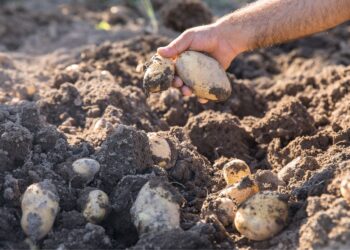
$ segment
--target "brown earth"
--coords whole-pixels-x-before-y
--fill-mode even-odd
[[[328,32],[278,46],[240,55],[232,64],[228,71],[233,90],[232,96],[224,103],[199,104],[194,97],[182,97],[178,90],[172,89],[146,97],[142,89],[142,65],[149,60],[159,46],[167,44],[175,33],[161,26],[160,35],[149,35],[146,22],[140,11],[127,5],[120,6],[120,16],[100,5],[72,4],[68,1],[50,1],[38,5],[36,0],[3,4],[0,10],[0,171],[0,249],[28,249],[34,245],[42,249],[145,249],[168,249],[172,248],[191,249],[216,248],[251,249],[350,249],[350,205],[340,195],[339,187],[341,179],[350,169],[350,25],[345,24]],[[238,158],[247,162],[263,190],[276,190],[289,196],[289,222],[282,232],[269,240],[258,242],[248,240],[229,225],[225,228],[216,217],[201,214],[203,202],[225,186],[221,172],[222,166],[232,158]],[[181,229],[139,236],[131,220],[130,209],[141,187],[149,180],[156,177],[169,181],[185,199],[181,209]],[[47,179],[56,186],[60,200],[60,210],[52,230],[44,239],[34,242],[28,241],[20,225],[21,210],[20,205],[21,196],[29,185]],[[87,191],[98,188],[106,192],[111,202],[108,217],[99,225],[88,223],[82,214],[80,201]],[[171,166],[167,171],[153,163],[146,132],[156,132],[170,143],[173,155]],[[90,183],[71,181],[72,161],[84,157],[95,158],[101,165],[101,170]],[[212,14],[206,14],[205,20],[192,15],[192,8],[181,7],[183,18],[171,28],[182,29],[208,21]],[[112,30],[106,31],[93,28],[101,19],[112,23]],[[164,4],[154,0],[164,21],[168,22]],[[191,6],[195,1],[183,1]]]

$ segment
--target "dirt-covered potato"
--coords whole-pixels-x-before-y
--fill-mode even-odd
[[[214,101],[225,101],[231,94],[232,88],[229,80],[224,70],[216,60],[208,56],[198,52],[192,51],[186,51],[180,54],[176,60],[175,68],[177,73],[187,86],[191,88],[196,96],[206,99]]]
[[[155,164],[156,164],[161,167],[166,169],[169,168],[169,163],[170,165],[172,155],[171,154],[171,148],[169,144],[166,139],[163,138],[156,133],[147,133],[148,136],[150,147],[152,154],[152,158]]]
[[[239,159],[233,159],[224,165],[223,170],[223,175],[227,185],[231,185],[236,183],[240,181],[245,177],[251,175],[251,172],[249,166],[243,161]]]
[[[340,188],[341,193],[345,200],[348,200],[346,201],[350,202],[350,174],[347,174],[343,180],[342,180]]]
[[[143,80],[143,84],[144,90],[148,93],[159,92],[168,89],[171,85],[174,78],[175,72],[175,67],[174,63],[172,59],[162,57],[156,53],[152,58],[150,63],[147,66],[144,76]]]
[[[109,200],[108,195],[104,192],[100,190],[93,190],[89,192],[83,212],[84,217],[90,222],[96,224],[100,222],[106,217],[108,210],[109,204]]]
[[[234,222],[237,230],[243,235],[249,239],[258,241],[267,239],[272,237],[278,233],[283,229],[287,222],[288,218],[288,203],[281,194],[274,192],[269,191],[265,191],[257,194],[252,197],[242,204],[239,208],[236,214]]]
[[[100,170],[100,164],[96,160],[88,158],[82,158],[73,162],[72,166],[74,173],[88,182],[92,180],[97,172]]]
[[[57,214],[59,210],[59,198],[57,194],[56,187],[49,181],[45,180],[45,181],[33,184],[28,187],[25,192],[22,199],[21,205],[22,211],[21,226],[23,230],[31,239],[36,240],[42,239],[51,229],[55,220]]]
[[[133,222],[139,233],[139,235],[150,232],[155,232],[164,231],[180,227],[180,215],[179,196],[174,188],[169,183],[156,179],[155,180],[151,180],[144,185],[140,191],[130,211]]]
[[[239,205],[252,196],[258,192],[259,192],[259,190],[258,186],[253,179],[248,176],[246,177],[245,177],[239,182],[224,189],[220,192],[220,196],[227,197],[234,201],[237,205]]]

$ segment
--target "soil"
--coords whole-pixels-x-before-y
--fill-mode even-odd
[[[228,75],[233,89],[232,95],[226,102],[201,104],[193,97],[183,97],[177,89],[171,89],[147,97],[142,88],[143,66],[153,55],[158,47],[166,44],[178,33],[162,26],[169,21],[164,9],[172,6],[157,0],[156,13],[162,20],[159,34],[150,34],[147,20],[140,11],[125,3],[119,6],[120,16],[107,4],[62,0],[39,2],[30,0],[5,2],[1,7],[0,31],[0,249],[15,249],[134,249],[207,249],[211,248],[256,249],[350,249],[350,205],[341,195],[339,189],[341,180],[350,170],[350,24],[346,23],[330,31],[281,45],[240,55],[229,68]],[[221,171],[224,165],[234,158],[242,159],[248,164],[261,190],[279,191],[289,198],[289,221],[282,232],[270,239],[258,242],[248,240],[229,224],[224,226],[214,213],[203,213],[202,207],[226,186]],[[130,217],[130,209],[143,185],[152,179],[160,179],[175,188],[182,197],[180,228],[169,231],[139,235]],[[57,188],[60,209],[52,229],[46,237],[36,242],[29,240],[20,227],[21,197],[29,185],[46,179]],[[107,193],[110,201],[108,217],[98,225],[88,223],[81,212],[82,202],[87,191],[99,189]],[[211,21],[213,13],[199,1],[178,1],[187,6],[180,8],[182,17],[167,27],[179,30]],[[147,132],[155,132],[168,141],[172,151],[171,166],[165,170],[153,163]],[[92,158],[100,163],[101,169],[90,182],[72,181],[72,162],[83,157]],[[110,22],[111,30],[101,30],[94,28],[102,20]]]

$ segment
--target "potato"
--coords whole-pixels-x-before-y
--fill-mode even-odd
[[[237,210],[237,206],[234,201],[229,198],[225,197],[209,197],[204,203],[202,209],[202,216],[204,215],[205,217],[214,214],[218,219],[224,226],[228,226],[232,224],[234,222],[235,214]]]
[[[198,52],[192,51],[186,51],[180,54],[176,60],[175,68],[177,73],[187,86],[189,86],[198,97],[214,101],[224,101],[228,99],[231,94],[231,84],[224,70],[216,60],[210,57]]]
[[[227,185],[231,185],[236,183],[240,181],[241,181],[244,177],[252,175],[249,167],[244,161],[237,159],[233,159],[224,165],[223,170],[223,175]]]
[[[25,192],[22,199],[21,206],[22,211],[21,226],[24,232],[33,240],[39,240],[43,238],[51,229],[53,225],[54,221],[59,210],[59,198],[55,186],[49,181],[45,180],[45,181],[33,184],[28,187]]]
[[[288,204],[286,200],[279,194],[275,192],[268,191],[264,191],[255,195],[243,203],[239,208],[236,214],[234,222],[237,230],[243,235],[249,239],[258,241],[267,239],[272,237],[281,231],[287,223],[288,217]]]
[[[173,60],[168,58],[161,57],[161,56],[157,54],[152,57],[150,64],[148,64],[144,75],[143,84],[144,89],[147,94],[157,92],[164,91],[170,87],[174,78],[175,72],[175,66]]]
[[[220,196],[227,197],[234,201],[238,206],[250,197],[259,192],[259,189],[257,185],[254,180],[253,181],[249,176],[245,177],[239,182],[222,190],[220,193]]]
[[[348,200],[346,201],[350,202],[350,174],[347,174],[344,178],[341,183],[340,188],[341,193],[345,200]]]
[[[130,211],[132,220],[140,235],[150,232],[168,231],[169,229],[180,228],[180,208],[177,196],[170,184],[162,181],[154,180],[150,180],[141,189]]]
[[[100,169],[100,165],[96,160],[88,158],[82,158],[73,162],[72,166],[74,173],[81,177],[88,182],[89,182],[93,179],[95,175]]]
[[[104,192],[100,190],[93,190],[89,192],[85,206],[83,212],[84,217],[90,222],[94,224],[96,224],[102,221],[106,216],[108,212],[109,204],[109,200],[108,195]]]
[[[163,168],[168,169],[170,164],[172,155],[171,154],[171,149],[169,144],[166,139],[165,139],[161,137],[155,133],[149,133],[147,134],[149,139],[150,147],[152,154],[152,158],[154,162],[154,163]]]

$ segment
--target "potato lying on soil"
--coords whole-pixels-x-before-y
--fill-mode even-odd
[[[344,178],[341,183],[340,189],[341,193],[345,200],[348,200],[346,201],[350,202],[350,174],[347,174]]]
[[[189,86],[198,97],[214,101],[225,101],[231,94],[232,89],[231,84],[224,70],[216,60],[210,57],[198,52],[192,51],[186,51],[179,55],[176,61],[175,67],[177,73],[187,86]]]
[[[96,160],[88,158],[82,158],[73,162],[72,167],[74,172],[81,177],[87,180],[87,181],[91,181],[94,177],[96,173],[100,170],[100,165]]]
[[[177,192],[175,188],[161,179],[152,179],[143,186],[138,195],[130,211],[134,225],[135,225],[140,235],[151,232],[158,232],[178,228],[180,227],[180,207],[179,202],[181,202],[182,198]]]
[[[170,166],[171,159],[172,157],[171,153],[171,148],[169,144],[166,139],[163,138],[155,133],[149,133],[147,134],[149,141],[150,145],[150,149],[152,153],[152,158],[155,164],[156,164],[163,168],[167,169],[172,166]]]
[[[245,177],[239,182],[235,184],[224,189],[220,192],[220,196],[227,197],[234,201],[237,205],[239,205],[252,196],[258,192],[259,192],[259,188],[258,186],[253,179],[248,176],[246,177]]]
[[[161,57],[161,56],[157,54],[152,57],[149,66],[148,64],[146,69],[143,81],[143,87],[147,94],[150,93],[159,92],[168,89],[171,85],[174,78],[175,68],[173,60],[168,58]]]
[[[42,239],[51,229],[55,220],[57,214],[59,210],[59,198],[57,194],[56,187],[49,181],[45,180],[45,181],[33,184],[28,187],[25,192],[23,196],[21,204],[22,212],[21,225],[23,230],[31,239],[36,240]]]
[[[242,204],[239,208],[236,214],[234,223],[238,231],[243,235],[249,239],[258,241],[267,239],[272,237],[278,233],[283,229],[287,222],[288,218],[288,205],[287,201],[283,198],[281,194],[274,192],[269,191],[265,191],[257,194],[252,197]]]
[[[108,195],[104,192],[100,190],[94,189],[96,190],[87,190],[87,192],[83,192],[83,193],[78,202],[79,203],[81,203],[81,207],[83,208],[82,212],[84,216],[87,220],[88,221],[94,224],[96,224],[100,222],[105,218],[108,213],[109,207],[109,200]]]
[[[143,85],[146,93],[153,92],[159,92],[169,88],[174,78],[175,68],[177,73],[187,86],[191,88],[198,97],[214,101],[224,101],[230,97],[232,89],[230,82],[224,70],[216,60],[199,52],[190,51],[186,51],[178,56],[175,63],[175,67],[172,59],[163,58],[157,54],[153,56],[144,76]]]
[[[235,215],[237,210],[237,206],[235,202],[231,199],[226,197],[218,197],[214,196],[207,198],[207,199],[204,203],[201,211],[202,217],[206,218],[207,217],[211,215],[215,215],[220,222],[225,226],[227,226],[231,225],[234,221]]]
[[[245,177],[251,175],[251,172],[249,166],[243,161],[239,159],[233,159],[224,165],[223,170],[223,175],[227,185],[231,185],[236,183],[240,181]]]

